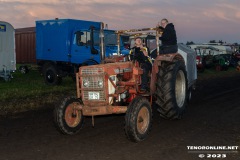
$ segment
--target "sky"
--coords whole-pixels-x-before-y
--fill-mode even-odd
[[[16,28],[34,27],[36,20],[56,19],[54,18],[64,19],[68,18],[95,21],[100,21],[108,24],[108,28],[117,30],[128,29],[133,29],[149,27],[155,27],[161,19],[166,18],[175,25],[176,33],[177,31],[178,42],[186,43],[188,41],[192,41],[195,43],[203,43],[212,40],[227,42],[228,43],[240,43],[240,0],[0,0],[0,21],[5,21],[11,23]]]

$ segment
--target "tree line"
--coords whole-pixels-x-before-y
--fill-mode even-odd
[[[214,40],[210,40],[209,43],[218,43],[222,44],[227,43],[221,40],[218,41]],[[186,45],[190,45],[195,44],[193,41],[187,41]],[[233,45],[238,46],[240,44],[236,43],[233,43]]]

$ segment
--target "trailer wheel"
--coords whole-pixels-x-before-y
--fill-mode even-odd
[[[20,65],[19,70],[22,74],[27,74],[29,72],[29,68],[26,66],[21,66]]]
[[[156,93],[157,100],[156,102],[158,106],[158,111],[160,112],[160,116],[166,119],[181,119],[182,116],[185,110],[187,103],[188,96],[187,93],[187,81],[185,65],[183,61],[177,60],[179,61],[171,62],[162,62],[162,64],[160,68],[159,69],[157,82]]]
[[[59,76],[57,68],[53,65],[49,64],[51,65],[46,65],[48,66],[44,67],[43,71],[45,83],[49,85],[57,85],[61,84],[62,80],[62,77]]]
[[[68,98],[65,98],[61,104],[62,105],[57,106],[54,111],[54,118],[56,126],[60,131],[64,134],[72,135],[75,134],[82,128],[84,119],[83,118],[82,111],[76,109],[75,106],[83,103],[79,100],[71,97],[66,97]]]
[[[134,142],[138,142],[144,140],[148,135],[150,131],[152,123],[152,111],[150,103],[144,98],[140,97],[136,97],[129,105],[125,116],[125,132],[128,139]]]

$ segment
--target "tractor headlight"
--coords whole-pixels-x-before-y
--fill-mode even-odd
[[[84,88],[85,87],[89,87],[89,81],[88,80],[84,80],[83,83]]]
[[[102,88],[103,86],[103,82],[104,81],[100,80],[98,82],[98,87]]]

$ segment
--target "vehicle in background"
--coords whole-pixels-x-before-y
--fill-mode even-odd
[[[31,69],[35,69],[36,67],[36,27],[28,27],[24,28],[21,28],[15,29],[15,35],[16,53],[16,63],[20,65],[18,69],[19,69],[20,72],[24,74],[29,72]],[[121,39],[123,42],[128,41],[129,37],[126,37],[122,36]]]
[[[230,66],[236,67],[240,65],[240,52],[238,51],[234,51],[231,56],[230,62]]]
[[[215,44],[216,43],[212,44],[205,43],[203,44],[195,44],[189,45],[189,47],[195,50],[197,54],[197,65],[198,71],[203,72],[205,68],[209,68],[214,67],[217,71],[222,70],[227,70],[229,65],[236,64],[234,57],[231,56],[232,52],[232,51],[231,47],[227,45]]]
[[[44,77],[45,82],[50,85],[55,85],[61,83],[63,77],[68,76],[75,77],[75,73],[78,72],[78,68],[83,65],[92,65],[100,63],[100,50],[104,50],[106,54],[105,56],[114,55],[120,50],[122,54],[128,54],[129,51],[125,49],[122,44],[119,48],[117,45],[117,40],[122,41],[117,35],[114,30],[103,30],[103,23],[101,22],[86,21],[82,20],[66,19],[56,19],[54,20],[46,20],[36,21],[36,56],[37,62]],[[100,47],[100,37],[103,37],[105,41],[103,48]]]
[[[216,56],[220,54],[222,54],[222,52],[218,49],[211,46],[197,46],[195,49],[195,50],[197,54],[197,56],[201,57],[202,61],[202,65],[203,64],[205,68],[210,68],[214,66],[214,64],[213,60],[214,56]]]
[[[224,52],[224,51],[214,47],[210,46],[197,46],[195,49],[197,53],[197,56],[201,58],[202,60],[202,64],[204,64],[205,68],[207,68],[216,67],[214,68],[218,71],[223,70],[227,70],[230,63],[231,58],[231,54],[227,53]]]
[[[205,69],[206,64],[203,57],[202,56],[197,54],[196,59],[196,61],[197,71],[203,73]]]
[[[36,66],[36,36],[35,27],[29,27],[25,28],[21,28],[15,29],[15,36],[16,54],[16,63],[21,65],[18,68],[21,73],[25,74],[29,72],[30,70],[30,69],[34,68],[33,66],[37,67]]]
[[[0,77],[4,78],[5,81],[9,81],[12,77],[12,71],[13,73],[16,69],[16,62],[15,45],[15,35],[14,37],[15,31],[12,25],[6,22],[4,22],[0,21]]]
[[[218,71],[224,71],[228,70],[230,64],[231,58],[231,54],[218,54],[220,55],[215,55],[213,58],[213,62],[215,65],[215,69]]]
[[[201,47],[203,48],[214,48],[216,50],[216,54],[218,54],[218,50],[221,51],[222,54],[230,54],[232,53],[232,49],[231,46],[227,45],[223,45],[219,43],[205,43],[201,44],[192,44],[188,46],[193,49]],[[213,50],[213,54],[215,55],[215,53]],[[207,50],[208,53],[208,49]]]

